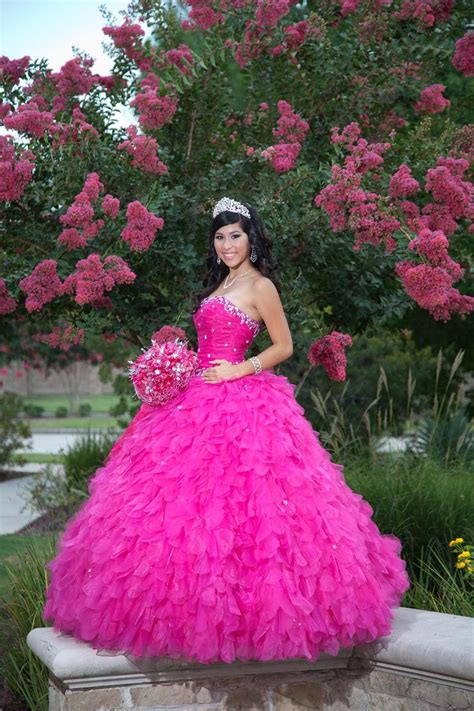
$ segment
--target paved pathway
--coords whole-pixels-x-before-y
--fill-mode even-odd
[[[36,431],[32,433],[32,448],[29,452],[54,454],[58,454],[62,448],[65,452],[68,447],[73,445],[77,439],[81,436],[81,434],[72,432],[62,433],[52,433],[48,432],[42,433]]]
[[[26,503],[25,494],[28,484],[35,478],[31,475],[3,481],[0,485],[0,534],[15,533],[28,524],[38,518],[39,514],[30,507],[24,508]]]

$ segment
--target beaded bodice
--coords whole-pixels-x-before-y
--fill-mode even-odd
[[[224,295],[218,295],[205,297],[193,316],[198,338],[198,369],[209,367],[209,361],[213,359],[222,358],[234,363],[242,362],[245,358],[245,354],[254,338],[264,327],[263,323],[256,320],[243,311]]]

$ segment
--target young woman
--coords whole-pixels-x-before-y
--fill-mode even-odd
[[[208,272],[203,293],[196,295],[193,316],[198,338],[198,368],[186,387],[172,400],[158,407],[144,404],[89,483],[90,497],[68,523],[59,543],[57,556],[46,565],[51,574],[43,616],[55,629],[90,643],[99,653],[132,655],[137,657],[166,656],[205,663],[294,658],[316,659],[322,651],[336,656],[340,648],[369,642],[390,633],[393,611],[410,585],[398,537],[381,533],[372,519],[373,508],[345,483],[342,465],[332,462],[294,396],[295,385],[271,369],[292,354],[292,338],[280,298],[280,287],[268,237],[257,213],[250,207],[226,197],[215,204],[210,232]],[[252,358],[244,358],[249,347],[262,328],[266,328],[273,344]]]

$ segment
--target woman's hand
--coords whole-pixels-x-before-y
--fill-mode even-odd
[[[206,382],[215,383],[227,380],[232,380],[240,377],[238,364],[233,364],[225,359],[215,359],[208,362],[218,364],[208,368],[203,372],[201,376]]]

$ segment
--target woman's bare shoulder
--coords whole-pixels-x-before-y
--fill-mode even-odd
[[[273,281],[269,278],[262,275],[258,275],[255,280],[253,284],[253,288],[257,293],[265,296],[278,295],[278,291]]]

